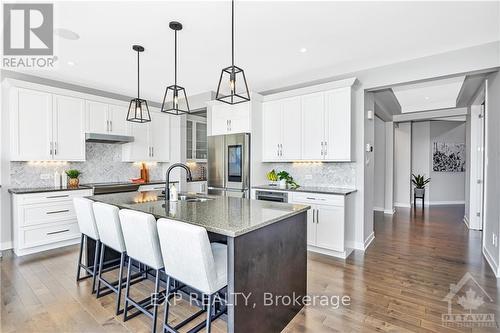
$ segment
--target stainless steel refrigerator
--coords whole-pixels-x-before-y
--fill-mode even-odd
[[[250,134],[246,133],[238,134],[212,136],[208,136],[208,194],[230,196],[245,198],[249,198],[250,178]]]

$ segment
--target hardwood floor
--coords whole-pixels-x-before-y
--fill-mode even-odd
[[[283,332],[498,332],[499,328],[464,328],[442,327],[440,314],[447,313],[447,303],[441,300],[447,295],[451,283],[457,283],[465,273],[469,272],[494,301],[484,298],[485,304],[480,306],[481,313],[494,313],[495,319],[500,318],[500,291],[499,284],[481,254],[481,232],[468,231],[462,221],[464,206],[443,206],[426,209],[424,213],[419,210],[399,209],[397,214],[391,216],[375,213],[375,240],[364,254],[356,251],[345,261],[310,253],[308,260],[308,291],[310,295],[349,296],[351,300],[350,305],[335,308],[331,305],[311,305],[303,308]],[[114,316],[114,294],[97,299],[90,293],[90,280],[75,283],[77,246],[19,258],[7,255],[1,260],[1,332],[150,332],[150,320],[143,315],[123,323],[121,316]],[[172,308],[172,320],[179,321],[196,311],[186,302]],[[148,281],[136,285],[131,289],[136,297],[146,297],[154,285]],[[225,322],[220,319],[213,324],[213,332],[226,332]]]

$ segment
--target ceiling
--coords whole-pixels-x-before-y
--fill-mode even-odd
[[[394,87],[392,89],[401,107],[401,113],[407,113],[450,108],[454,108],[457,104],[457,100],[465,79],[465,76],[459,76],[438,80],[427,81],[419,83],[410,84]]]
[[[499,2],[379,2],[237,1],[235,7],[236,23],[236,64],[245,70],[250,90],[259,92],[345,73],[495,41],[499,39]],[[29,71],[27,73],[126,95],[134,95],[136,88],[136,55],[130,47],[138,42],[147,49],[141,57],[141,85],[142,97],[155,101],[161,101],[166,86],[173,83],[173,32],[167,27],[170,20],[179,20],[185,27],[179,34],[179,74],[178,84],[185,87],[189,96],[216,89],[221,68],[230,65],[230,5],[229,1],[97,2],[68,2],[55,2],[55,28],[71,29],[81,37],[77,41],[55,37],[55,52],[59,60],[55,70]]]

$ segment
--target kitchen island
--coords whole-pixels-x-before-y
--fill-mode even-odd
[[[308,206],[287,204],[228,197],[212,197],[187,199],[176,202],[169,202],[160,197],[160,192],[130,192],[114,194],[93,196],[92,200],[107,203],[121,208],[139,211],[151,214],[158,218],[168,218],[204,227],[208,231],[210,239],[225,242],[228,247],[228,309],[227,318],[228,332],[280,332],[287,324],[302,308],[302,304],[295,302],[286,302],[287,298],[300,299],[306,295],[307,263],[306,226]]]

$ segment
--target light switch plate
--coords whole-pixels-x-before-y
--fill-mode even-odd
[[[42,180],[46,180],[51,179],[51,174],[40,174],[40,179]]]

